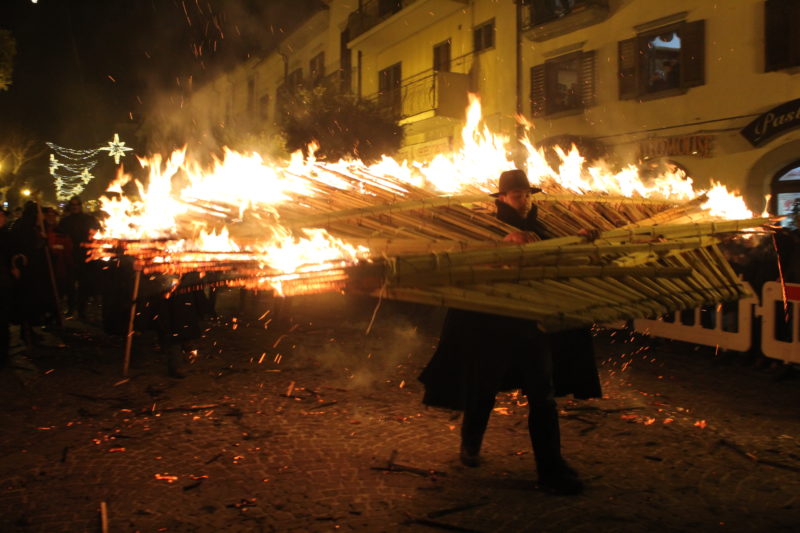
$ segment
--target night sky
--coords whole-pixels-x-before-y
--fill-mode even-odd
[[[247,57],[270,49],[312,9],[320,4],[320,0],[37,0],[1,0],[0,5],[0,28],[11,30],[18,44],[12,86],[0,94],[0,138],[12,131],[23,131],[26,135],[72,148],[93,148],[107,143],[115,132],[132,131],[154,102],[165,95],[186,93],[213,75]],[[39,165],[46,171],[46,158]]]

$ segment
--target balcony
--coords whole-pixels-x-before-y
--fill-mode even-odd
[[[601,22],[609,16],[608,0],[529,0],[528,8],[523,11],[522,24],[523,34],[529,39],[536,42],[545,41]]]
[[[405,80],[401,87],[392,90],[380,92],[367,98],[376,102],[380,109],[387,115],[404,125],[435,117],[444,117],[463,120],[468,103],[468,93],[470,89],[470,82],[469,75],[460,73],[427,71],[421,75]]]
[[[431,24],[465,7],[469,0],[365,0],[361,8],[349,14],[348,25],[350,36],[349,47],[390,46],[411,36]]]

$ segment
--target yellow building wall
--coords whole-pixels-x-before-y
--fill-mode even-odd
[[[487,124],[495,131],[514,132],[516,108],[516,8],[513,0],[475,0],[463,3],[463,7],[425,26],[398,42],[387,45],[382,44],[379,39],[371,39],[368,45],[360,44],[356,38],[354,49],[354,67],[357,67],[357,56],[361,52],[361,73],[354,72],[354,89],[358,86],[358,76],[360,75],[362,96],[371,97],[379,91],[379,72],[399,62],[404,86],[408,79],[432,74],[433,58],[433,47],[447,39],[451,40],[452,72],[473,74],[475,83],[481,97],[483,114]],[[440,119],[420,121],[406,128],[406,145],[433,141],[432,137],[445,136],[457,138],[463,126],[461,121],[444,122]],[[495,47],[473,55],[473,28],[492,19],[495,24]]]
[[[675,0],[668,2],[610,0],[610,18],[600,23],[541,42],[523,41],[523,91],[526,114],[530,115],[530,67],[544,62],[549,52],[585,41],[582,51],[596,50],[596,104],[582,114],[558,118],[542,117],[535,119],[535,140],[566,134],[598,138],[612,146],[621,162],[635,162],[638,154],[638,142],[644,138],[704,133],[714,135],[714,157],[677,156],[669,158],[685,166],[696,181],[703,185],[713,179],[745,192],[753,206],[761,203],[761,195],[769,189],[770,176],[754,177],[751,171],[759,159],[778,147],[800,138],[796,130],[755,150],[738,131],[757,115],[779,104],[800,97],[800,76],[786,71],[764,73],[764,0],[705,1]],[[634,37],[637,33],[634,26],[683,11],[687,12],[686,21],[705,20],[705,85],[689,88],[686,94],[645,100],[618,100],[618,41]]]

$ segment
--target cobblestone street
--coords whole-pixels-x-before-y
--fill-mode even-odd
[[[222,319],[210,325],[186,379],[167,378],[162,354],[153,351],[146,335],[138,339],[129,380],[121,379],[122,341],[68,321],[67,347],[42,347],[29,357],[36,369],[19,366],[1,371],[3,432],[0,441],[0,531],[100,531],[101,501],[106,503],[110,531],[535,531],[798,531],[800,515],[800,383],[744,359],[676,343],[653,341],[621,330],[597,332],[596,346],[606,398],[589,402],[559,398],[564,455],[586,480],[586,493],[571,498],[539,492],[526,426],[524,397],[501,395],[486,436],[483,467],[468,470],[457,461],[459,419],[448,412],[424,409],[417,375],[435,347],[442,313],[425,308],[395,309],[385,302],[366,336],[373,305],[357,305],[339,296],[294,301],[293,323],[278,327],[265,318]]]

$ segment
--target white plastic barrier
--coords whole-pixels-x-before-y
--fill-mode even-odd
[[[788,316],[784,309],[784,290],[780,282],[769,282],[764,285],[762,292],[762,304],[758,309],[756,313],[762,317],[761,334],[761,350],[765,356],[793,363],[800,363],[800,284],[785,284],[786,295],[785,302],[788,308]],[[779,329],[783,331],[781,337],[786,337],[786,340],[777,338]]]
[[[636,319],[633,323],[634,329],[638,332],[660,337],[730,350],[745,352],[751,348],[752,342],[752,322],[754,307],[759,303],[755,296],[739,299],[736,317],[736,328],[724,328],[728,323],[727,318],[723,312],[723,307],[718,305],[713,311],[712,327],[703,326],[701,318],[702,308],[694,309],[694,319],[692,324],[685,324],[681,322],[680,312],[674,313],[674,322],[668,322],[660,318],[654,320],[648,319]],[[753,293],[752,288],[745,282],[749,292]]]

